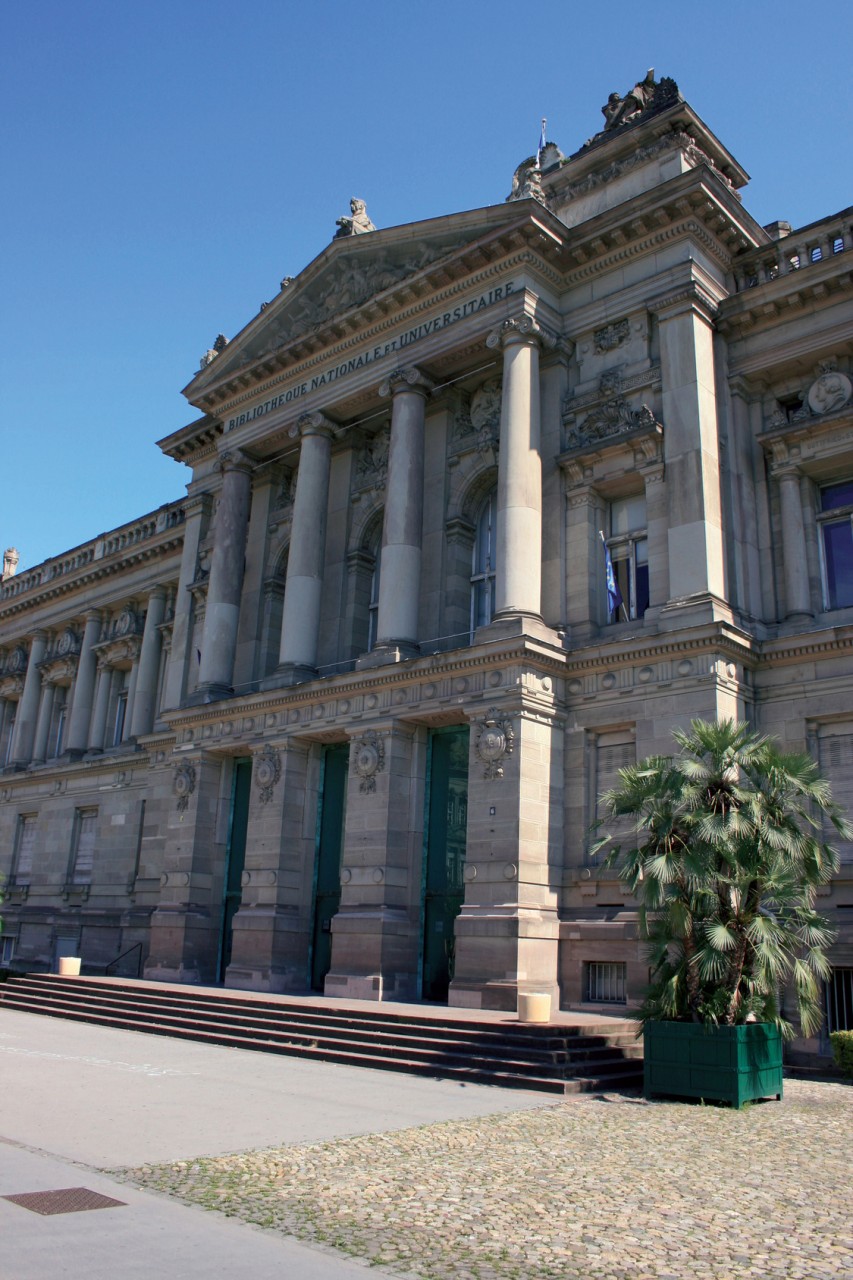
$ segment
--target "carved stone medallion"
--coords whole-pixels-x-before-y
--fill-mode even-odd
[[[384,745],[381,739],[374,731],[366,731],[362,737],[353,743],[353,767],[360,780],[360,792],[365,793],[371,793],[376,791],[376,775],[384,768]]]
[[[807,394],[808,405],[814,415],[827,414],[843,407],[850,399],[853,394],[853,383],[847,375],[835,370],[825,370],[810,387]]]
[[[596,354],[604,354],[619,347],[629,336],[629,322],[626,318],[609,324],[593,333]]]
[[[270,746],[266,746],[257,758],[255,766],[255,777],[259,787],[259,797],[260,803],[265,804],[271,800],[274,789],[281,776],[281,764],[279,752]]]
[[[175,765],[175,770],[173,782],[173,791],[177,798],[177,810],[183,812],[188,808],[190,795],[194,792],[196,784],[196,771],[194,766],[186,760]]]
[[[511,720],[503,718],[500,711],[494,707],[489,709],[481,723],[480,732],[476,747],[478,756],[485,765],[484,777],[488,780],[503,777],[503,762],[506,756],[512,753],[514,746],[514,732]]]

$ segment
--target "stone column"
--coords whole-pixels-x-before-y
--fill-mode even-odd
[[[157,684],[160,666],[161,634],[159,628],[165,616],[166,592],[164,587],[154,587],[149,596],[140,653],[138,661],[136,682],[132,706],[129,710],[129,736],[135,738],[152,732],[156,708]]]
[[[94,710],[91,721],[88,747],[89,751],[98,752],[103,751],[106,734],[106,728],[113,674],[113,669],[98,662],[98,672],[97,687]]]
[[[101,613],[94,610],[87,613],[66,737],[66,751],[73,755],[79,755],[86,751],[92,714],[97,666],[97,656],[94,649],[99,640],[101,628]]]
[[[52,719],[55,693],[55,685],[49,681],[44,681],[42,684],[39,711],[33,749],[33,763],[43,763],[47,756],[49,733]]]
[[[425,403],[433,384],[415,367],[395,370],[380,388],[380,395],[392,397],[392,416],[381,559],[382,568],[378,609],[377,643],[369,659],[377,662],[397,660],[417,655],[422,547]]]
[[[164,709],[177,709],[181,704],[185,694],[193,621],[193,600],[190,588],[196,576],[199,544],[205,533],[211,505],[211,496],[205,493],[192,495],[184,504],[185,518],[183,529],[184,537],[179,581],[175,604],[175,612],[163,700]]]
[[[222,454],[221,465],[223,480],[215,524],[214,541],[202,639],[199,685],[193,701],[210,702],[231,694],[245,556],[245,548],[251,493],[251,461],[238,451]]]
[[[780,494],[786,619],[804,619],[812,616],[803,513],[800,491],[800,475],[795,466],[777,473]]]
[[[488,336],[487,346],[503,350],[503,383],[500,432],[496,548],[497,553],[494,628],[510,621],[516,631],[519,620],[528,618],[541,624],[542,475],[540,449],[539,344],[554,345],[554,340],[528,315],[505,321]]]
[[[47,645],[47,634],[43,631],[36,631],[32,638],[24,685],[16,720],[10,762],[13,768],[22,769],[31,761],[41,694],[41,676],[38,668],[44,657]]]
[[[569,465],[569,481],[566,487],[567,605],[567,617],[573,644],[582,643],[592,638],[597,632],[603,611],[600,605],[604,580],[603,564],[597,566],[602,553],[598,531],[602,526],[602,501],[593,487],[583,483],[581,467],[573,463]]]
[[[692,286],[660,307],[660,337],[666,485],[669,514],[668,538],[671,606],[704,604],[712,598],[721,603],[726,593],[712,315],[698,288]]]
[[[310,679],[316,672],[325,553],[327,516],[333,424],[320,413],[301,415],[296,427],[302,438],[298,468],[283,610],[279,662],[276,675],[281,682],[291,684]]]

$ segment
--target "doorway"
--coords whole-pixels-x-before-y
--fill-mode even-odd
[[[252,762],[250,758],[239,758],[234,761],[231,792],[231,802],[224,877],[222,922],[220,935],[219,960],[217,971],[217,981],[223,983],[231,960],[233,937],[233,920],[241,904],[251,790]]]
[[[454,924],[462,906],[464,891],[463,873],[465,860],[467,828],[469,727],[465,726],[431,730],[428,751],[428,764],[422,926],[422,997],[428,1001],[446,1002],[454,971],[455,949]]]
[[[346,799],[349,758],[349,743],[331,745],[324,749],[319,810],[310,970],[312,990],[323,991],[325,977],[331,966],[332,935],[330,923],[339,910],[341,894],[341,862],[346,811]]]

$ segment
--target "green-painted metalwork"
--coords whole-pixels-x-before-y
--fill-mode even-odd
[[[456,726],[430,732],[428,766],[422,925],[422,994],[424,999],[439,1002],[447,1000],[449,985],[453,977],[455,953],[454,924],[462,905],[464,893],[463,875],[465,858],[467,829],[469,730],[467,726]]]
[[[323,772],[319,808],[317,848],[316,852],[313,926],[311,952],[311,988],[322,992],[325,977],[330,968],[332,943],[331,922],[339,908],[341,895],[341,861],[345,819],[349,753],[349,744],[338,744],[325,748],[323,755]]]
[[[644,1086],[646,1096],[661,1095],[728,1102],[737,1109],[750,1100],[774,1096],[781,1099],[783,1088],[782,1040],[778,1028],[771,1024],[750,1023],[733,1026],[707,1026],[702,1024],[661,1021],[647,1023],[644,1029]]]
[[[233,770],[230,813],[226,855],[222,920],[219,952],[218,981],[223,982],[231,958],[233,935],[233,919],[240,907],[242,896],[242,877],[244,871],[252,772],[252,762],[250,758],[235,759]]]

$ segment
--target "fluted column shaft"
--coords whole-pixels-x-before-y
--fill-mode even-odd
[[[381,558],[382,569],[378,607],[377,649],[394,647],[405,655],[417,653],[422,547],[425,405],[432,383],[414,367],[395,371],[380,388],[380,395],[392,395],[392,415]]]
[[[98,642],[101,629],[101,616],[99,612],[93,611],[87,614],[66,738],[66,748],[68,752],[81,753],[86,750],[91,720],[97,667],[97,657],[94,647]]]
[[[502,348],[504,361],[499,454],[496,552],[495,619],[510,615],[541,615],[542,482],[540,439],[539,346],[546,336],[530,316],[505,322],[488,337],[488,346]]]
[[[107,719],[113,675],[113,670],[105,666],[99,666],[97,688],[89,738],[89,751],[102,751],[105,743]]]
[[[282,621],[279,661],[279,672],[293,680],[309,677],[316,672],[324,568],[333,424],[319,412],[301,416],[297,425],[302,438],[294,503]]]
[[[136,682],[129,727],[129,735],[134,738],[152,732],[156,708],[157,682],[160,668],[161,638],[160,628],[165,616],[166,592],[164,587],[154,587],[149,596],[138,665]]]
[[[779,474],[785,593],[787,618],[811,616],[810,592],[799,472],[794,468]]]
[[[251,464],[241,453],[222,455],[223,481],[216,518],[210,576],[205,611],[199,679],[199,692],[202,697],[213,698],[231,693],[245,555],[245,546],[251,495]]]
[[[20,767],[29,763],[32,758],[34,740],[41,694],[41,676],[38,668],[44,657],[47,645],[47,634],[37,630],[32,639],[24,685],[14,729],[14,738],[11,756],[11,765]]]

